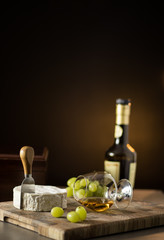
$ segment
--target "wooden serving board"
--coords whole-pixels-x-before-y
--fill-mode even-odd
[[[65,211],[64,216],[60,218],[55,218],[51,216],[50,212],[34,212],[19,210],[14,207],[12,202],[0,202],[0,220],[11,223],[29,229],[49,238],[58,240],[85,239],[89,238],[103,236],[118,233],[141,229],[148,228],[156,226],[164,225],[164,203],[155,204],[146,202],[133,201],[129,207],[125,210],[119,210],[114,207],[102,213],[96,213],[91,210],[87,209],[87,216],[86,220],[80,223],[70,223],[66,218],[67,212],[74,210],[79,205],[74,199],[70,198],[68,200],[68,207]]]

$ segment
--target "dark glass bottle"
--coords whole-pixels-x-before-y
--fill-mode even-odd
[[[115,140],[114,139],[114,144],[106,151],[104,165],[104,170],[107,172],[111,173],[111,174],[115,179],[117,183],[120,179],[128,179],[131,183],[134,188],[135,181],[136,169],[136,163],[137,155],[135,151],[130,145],[128,141],[128,140],[129,119],[130,115],[131,102],[128,98],[128,100],[124,99],[117,99],[116,102],[116,120],[114,136]]]

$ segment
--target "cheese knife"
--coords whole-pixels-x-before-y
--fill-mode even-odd
[[[32,147],[28,146],[25,146],[20,149],[20,157],[23,165],[24,173],[25,178],[24,179],[22,182],[20,192],[20,202],[19,207],[21,210],[22,206],[22,194],[25,193],[35,193],[35,182],[32,176],[32,167],[34,156],[34,149]]]

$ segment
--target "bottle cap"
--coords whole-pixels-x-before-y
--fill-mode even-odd
[[[129,99],[123,99],[119,98],[117,99],[116,100],[116,104],[129,105],[127,104],[131,103],[131,100]]]

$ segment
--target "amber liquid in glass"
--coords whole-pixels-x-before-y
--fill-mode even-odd
[[[95,211],[100,212],[104,211],[108,209],[113,205],[114,201],[103,197],[90,197],[80,200],[79,201],[80,203],[86,207],[87,207]]]

